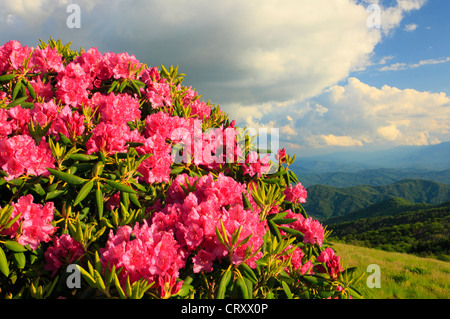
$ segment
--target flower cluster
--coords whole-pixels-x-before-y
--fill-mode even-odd
[[[114,265],[117,269],[122,268],[120,275],[120,280],[124,287],[127,277],[133,282],[143,278],[151,282],[157,282],[161,291],[161,296],[165,295],[165,282],[172,283],[171,279],[178,278],[180,268],[184,267],[185,261],[179,245],[170,232],[156,230],[144,220],[142,225],[136,224],[133,228],[129,226],[120,227],[115,234],[111,231],[107,242],[105,248],[100,249],[102,262],[105,267]],[[181,281],[175,288],[174,292],[178,291],[181,285]]]
[[[211,174],[196,178],[191,178],[184,174],[177,176],[168,190],[168,196],[167,205],[159,212],[155,213],[152,222],[157,229],[172,232],[187,254],[196,253],[193,259],[195,274],[203,270],[211,273],[214,260],[229,256],[233,264],[239,265],[242,261],[255,267],[255,261],[262,256],[255,251],[263,244],[263,237],[266,230],[266,222],[260,220],[259,212],[243,208],[242,194],[247,192],[246,186],[220,173],[216,180]],[[250,235],[251,240],[230,251],[222,245],[216,235],[216,228],[220,228],[223,223],[226,232],[225,236],[230,237],[240,227],[242,227],[238,240],[242,241]],[[195,189],[187,194],[183,189],[189,188],[187,183],[195,185]],[[246,259],[245,253],[248,247],[251,253],[256,253],[252,258]]]
[[[24,174],[38,176],[48,176],[49,174],[47,168],[54,168],[54,159],[51,154],[48,144],[43,138],[38,146],[34,139],[28,135],[17,135],[9,138],[0,139],[0,166],[7,175],[6,180],[11,180]]]
[[[17,237],[17,242],[24,246],[28,245],[32,249],[37,249],[40,243],[50,241],[52,235],[55,233],[56,229],[52,224],[55,208],[53,202],[48,202],[44,205],[33,203],[34,197],[29,194],[18,199],[17,203],[13,203],[14,209],[10,218],[13,218],[19,215],[19,217],[16,222],[14,222],[12,226],[2,231],[2,234],[8,235],[12,238]],[[22,232],[18,233],[18,232],[20,226]]]
[[[177,69],[161,67],[149,67],[127,53],[99,52],[95,47],[77,52],[52,39],[36,48],[21,45],[18,41],[10,41],[0,47],[0,251],[0,296],[15,297],[85,297],[88,284],[97,296],[132,298],[237,297],[264,298],[276,295],[281,298],[293,293],[300,297],[319,297],[322,290],[333,291],[334,296],[345,296],[348,283],[342,283],[340,260],[326,244],[326,232],[320,223],[304,213],[301,204],[306,202],[307,192],[289,168],[293,161],[284,149],[278,150],[273,163],[268,155],[261,158],[256,146],[248,142],[249,136],[217,106],[205,103],[194,89],[182,85]],[[78,291],[68,291],[62,272],[71,264],[78,264],[86,281]],[[318,272],[326,282],[314,288],[306,278]]]

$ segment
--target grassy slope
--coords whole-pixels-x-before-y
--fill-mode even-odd
[[[333,248],[341,259],[341,263],[346,267],[358,267],[357,274],[365,274],[357,286],[364,295],[366,299],[450,299],[450,262],[446,262],[428,258],[423,258],[406,254],[389,252],[368,248],[338,243],[334,243]],[[380,266],[381,272],[381,288],[368,288],[366,283],[367,277],[370,273],[365,272],[369,264],[376,264]]]

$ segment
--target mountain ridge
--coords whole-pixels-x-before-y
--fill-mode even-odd
[[[379,203],[393,197],[397,197],[402,198],[412,203],[419,203],[438,204],[450,200],[450,185],[427,180],[417,179],[405,179],[391,184],[379,186],[363,185],[341,188],[325,185],[314,185],[307,188],[308,196],[306,203],[303,205],[308,214],[320,220],[325,220],[334,217],[345,215],[361,209],[366,208],[373,204]]]
[[[330,153],[324,155],[308,156],[298,156],[291,168],[300,174],[313,174],[331,172],[353,172],[365,169],[388,168],[403,168],[410,167],[416,169],[424,169],[434,171],[441,171],[450,169],[450,142],[442,142],[438,144],[421,146],[398,146],[390,149],[371,151],[345,151]]]
[[[422,169],[406,168],[402,169],[388,168],[380,168],[376,169],[365,169],[353,172],[338,171],[315,174],[297,174],[303,186],[309,187],[317,184],[338,187],[346,187],[364,185],[380,186],[383,185],[391,184],[404,179],[423,179],[446,184],[450,184],[450,169],[439,171],[433,171]]]

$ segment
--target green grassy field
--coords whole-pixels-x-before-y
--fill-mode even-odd
[[[358,267],[357,274],[365,274],[356,287],[364,295],[366,299],[450,299],[450,262],[447,262],[429,258],[423,258],[412,255],[391,252],[339,243],[334,243],[333,247],[337,255],[341,257],[341,263],[346,267]],[[367,271],[367,267],[372,264],[376,264],[380,267],[381,283],[379,288],[369,288],[367,285],[367,277],[373,273]]]

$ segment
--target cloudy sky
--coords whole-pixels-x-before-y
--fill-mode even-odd
[[[26,45],[37,47],[39,39],[60,38],[64,43],[71,42],[74,49],[96,47],[102,52],[128,52],[150,66],[179,65],[181,72],[188,74],[183,84],[194,87],[204,98],[218,104],[242,126],[257,128],[275,128],[279,130],[279,144],[298,156],[349,149],[370,150],[402,145],[428,145],[450,140],[450,24],[448,16],[450,1],[442,0],[196,0],[1,0],[0,5],[0,44],[15,39]],[[70,9],[73,2],[79,7],[79,21]]]

